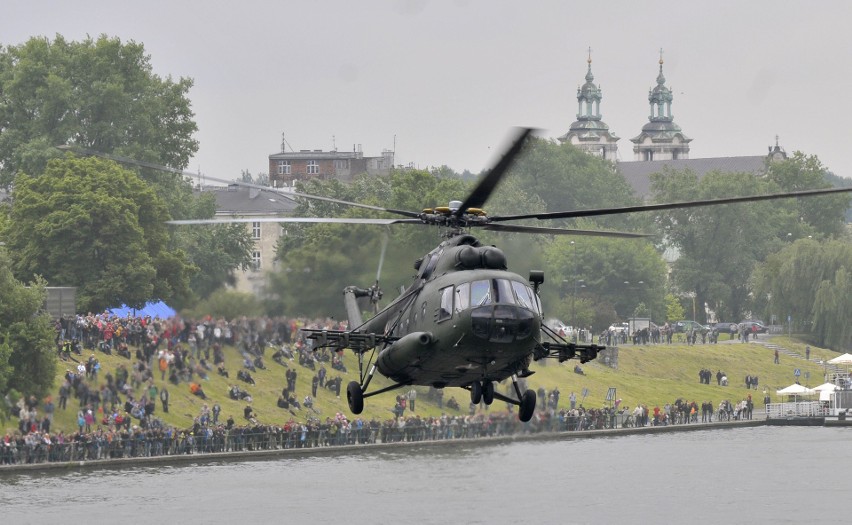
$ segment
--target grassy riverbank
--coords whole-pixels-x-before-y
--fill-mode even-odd
[[[619,352],[619,367],[616,371],[595,360],[582,366],[586,375],[573,373],[574,361],[559,364],[554,361],[533,365],[534,375],[527,379],[530,388],[544,387],[549,393],[556,386],[561,392],[559,407],[567,407],[570,392],[575,392],[579,403],[591,408],[603,407],[608,387],[614,387],[623,404],[632,407],[641,402],[651,407],[681,398],[698,402],[711,401],[716,405],[725,398],[737,402],[751,393],[756,403],[762,402],[764,388],[768,389],[774,402],[779,400],[774,391],[795,382],[794,369],[801,369],[800,383],[814,386],[822,383],[824,370],[817,360],[834,358],[838,353],[811,347],[811,361],[782,354],[780,364],[773,364],[774,351],[754,343],[723,342],[715,345],[677,345],[621,346]],[[343,358],[349,373],[343,374],[327,366],[329,379],[340,375],[343,380],[340,399],[327,389],[320,389],[315,400],[316,412],[279,409],[276,405],[279,393],[286,384],[284,367],[266,357],[267,369],[252,374],[257,383],[254,387],[235,379],[241,360],[236,349],[226,347],[226,366],[230,373],[230,380],[212,372],[208,381],[200,381],[208,397],[207,402],[191,394],[187,383],[176,386],[160,380],[159,373],[154,373],[157,388],[168,387],[170,394],[170,411],[165,415],[159,402],[155,414],[167,424],[182,428],[189,427],[205,402],[210,406],[217,401],[223,409],[219,419],[225,421],[230,414],[238,424],[244,424],[243,413],[245,402],[231,400],[227,393],[230,384],[237,384],[253,396],[252,405],[261,423],[282,424],[291,418],[301,422],[311,415],[323,419],[341,412],[352,418],[346,403],[345,385],[357,377],[357,358],[349,351]],[[456,387],[445,389],[443,410],[427,398],[428,388],[419,386],[415,414],[425,417],[468,412],[469,393]],[[383,420],[391,417],[396,395],[404,389],[366,399],[362,418]],[[76,431],[77,400],[71,397],[66,411],[57,409],[52,431]],[[300,402],[311,390],[311,380],[314,372],[291,361],[288,366],[298,372],[296,394]],[[121,362],[130,369],[131,361],[97,352],[102,368],[98,382],[103,384],[106,371],[114,372]],[[804,356],[804,342],[778,337],[772,341]],[[60,363],[52,396],[56,403],[65,368],[77,363]],[[714,377],[710,385],[699,384],[698,373],[703,367],[712,370]],[[746,390],[744,382],[745,375],[759,376],[760,390]],[[716,370],[725,371],[731,383],[726,388],[715,383]],[[370,386],[373,390],[390,384],[377,374]],[[459,412],[447,409],[446,403],[452,396],[462,405]],[[498,401],[489,410],[506,410],[506,404]],[[15,427],[17,419],[13,418],[4,425],[9,430]],[[503,392],[512,385],[508,382],[497,387]],[[584,400],[581,394],[585,387],[589,393]],[[137,398],[143,394],[139,388]]]

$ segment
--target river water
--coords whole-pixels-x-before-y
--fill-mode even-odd
[[[471,523],[786,523],[846,521],[852,474],[852,428],[766,426],[657,434],[616,435],[605,437],[486,444],[471,442],[381,450],[343,450],[339,455],[231,462],[146,466],[66,471],[0,473],[0,522],[5,524],[40,523],[195,523],[268,523],[353,524],[416,523],[440,524]]]

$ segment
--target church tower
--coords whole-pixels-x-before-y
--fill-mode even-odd
[[[588,68],[585,78],[586,82],[577,91],[578,108],[577,119],[571,126],[565,135],[558,137],[559,141],[563,143],[567,142],[579,148],[588,153],[602,157],[613,162],[617,160],[617,142],[620,138],[609,130],[608,125],[601,120],[600,105],[602,94],[600,87],[594,84],[594,78],[591,68],[591,49],[589,49]]]
[[[689,143],[692,139],[683,134],[682,130],[673,120],[671,109],[673,97],[671,90],[665,86],[665,78],[663,72],[662,50],[660,50],[659,73],[657,79],[657,85],[649,91],[650,112],[649,123],[644,125],[640,134],[631,140],[634,144],[635,160],[641,161],[689,159]]]

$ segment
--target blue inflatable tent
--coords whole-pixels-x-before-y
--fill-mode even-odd
[[[142,317],[149,316],[153,318],[158,317],[162,319],[166,319],[176,315],[176,311],[162,301],[146,303],[144,307],[140,309],[136,309],[123,305],[119,308],[109,309],[110,313],[119,317],[126,317],[129,315],[133,315],[137,317]]]

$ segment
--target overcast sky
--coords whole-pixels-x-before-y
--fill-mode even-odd
[[[190,95],[198,126],[199,151],[186,169],[230,180],[246,168],[254,174],[268,171],[268,155],[280,151],[282,132],[293,149],[351,150],[358,143],[368,157],[396,147],[396,163],[423,168],[445,164],[457,171],[478,171],[490,165],[513,125],[534,126],[551,139],[565,133],[577,115],[576,91],[586,72],[587,48],[591,47],[595,82],[602,86],[602,118],[619,137],[620,160],[634,160],[631,141],[649,119],[648,89],[655,84],[661,47],[667,84],[674,91],[673,116],[686,135],[692,137],[690,158],[765,154],[779,134],[782,148],[816,155],[836,174],[852,178],[849,125],[852,114],[852,1],[601,2],[464,0],[312,1],[138,1],[134,2],[6,0],[0,16],[0,44],[19,44],[34,36],[62,35],[71,41],[102,34],[143,43],[157,74],[195,79]]]

